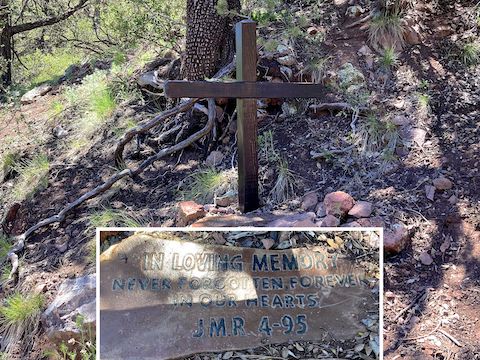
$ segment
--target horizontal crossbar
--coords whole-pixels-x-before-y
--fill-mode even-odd
[[[216,82],[200,81],[196,82],[182,81],[166,81],[164,85],[165,95],[172,98],[263,98],[322,98],[325,94],[325,88],[323,85],[308,83],[281,83],[259,82],[244,82],[240,81],[234,82]]]

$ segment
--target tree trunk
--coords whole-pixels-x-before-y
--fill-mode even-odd
[[[2,28],[0,35],[0,51],[1,87],[0,92],[2,92],[7,86],[11,85],[12,79],[12,56],[13,52],[12,43],[12,36],[10,19],[9,4],[9,0],[0,0],[0,25]]]
[[[235,16],[222,15],[217,12],[217,1],[224,1],[232,12],[240,12],[241,7],[240,0],[187,0],[187,20],[186,51],[182,71],[183,77],[189,80],[203,80],[214,75],[215,72],[232,60],[235,53],[235,37],[233,24]]]

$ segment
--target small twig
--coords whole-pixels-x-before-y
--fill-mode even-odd
[[[346,26],[345,28],[348,29],[352,28],[364,23],[373,17],[373,12],[366,16],[366,17],[359,20],[351,24]]]
[[[441,329],[437,330],[450,340],[456,345],[459,347],[460,347],[464,346],[455,338],[451,335],[445,331]]]
[[[393,320],[393,322],[395,322],[406,312],[412,308],[419,302],[427,297],[429,290],[430,289],[425,289],[423,292],[416,296],[414,300],[406,307],[399,312],[395,317]]]

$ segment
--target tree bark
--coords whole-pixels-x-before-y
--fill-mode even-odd
[[[182,70],[183,77],[189,80],[203,80],[210,77],[219,69],[232,61],[235,51],[235,37],[233,23],[236,17],[217,13],[217,6],[218,0],[187,0],[187,21],[186,50]],[[228,9],[234,13],[240,12],[241,7],[240,0],[220,0],[226,2]]]
[[[9,0],[0,0],[0,25],[2,28],[0,35],[0,55],[2,60],[2,64],[1,83],[4,87],[11,85],[12,77],[12,63],[11,65],[13,51],[12,46],[11,22],[9,6]]]

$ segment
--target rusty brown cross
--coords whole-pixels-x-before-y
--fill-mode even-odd
[[[256,23],[251,20],[245,20],[236,24],[236,40],[237,62],[236,73],[237,81],[231,82],[185,81],[167,81],[164,86],[166,96],[174,98],[188,97],[193,98],[237,98],[238,160],[238,193],[240,210],[245,213],[259,208],[258,180],[257,137],[257,98],[320,98],[324,89],[321,85],[309,83],[281,83],[257,82],[257,57],[256,34]]]

